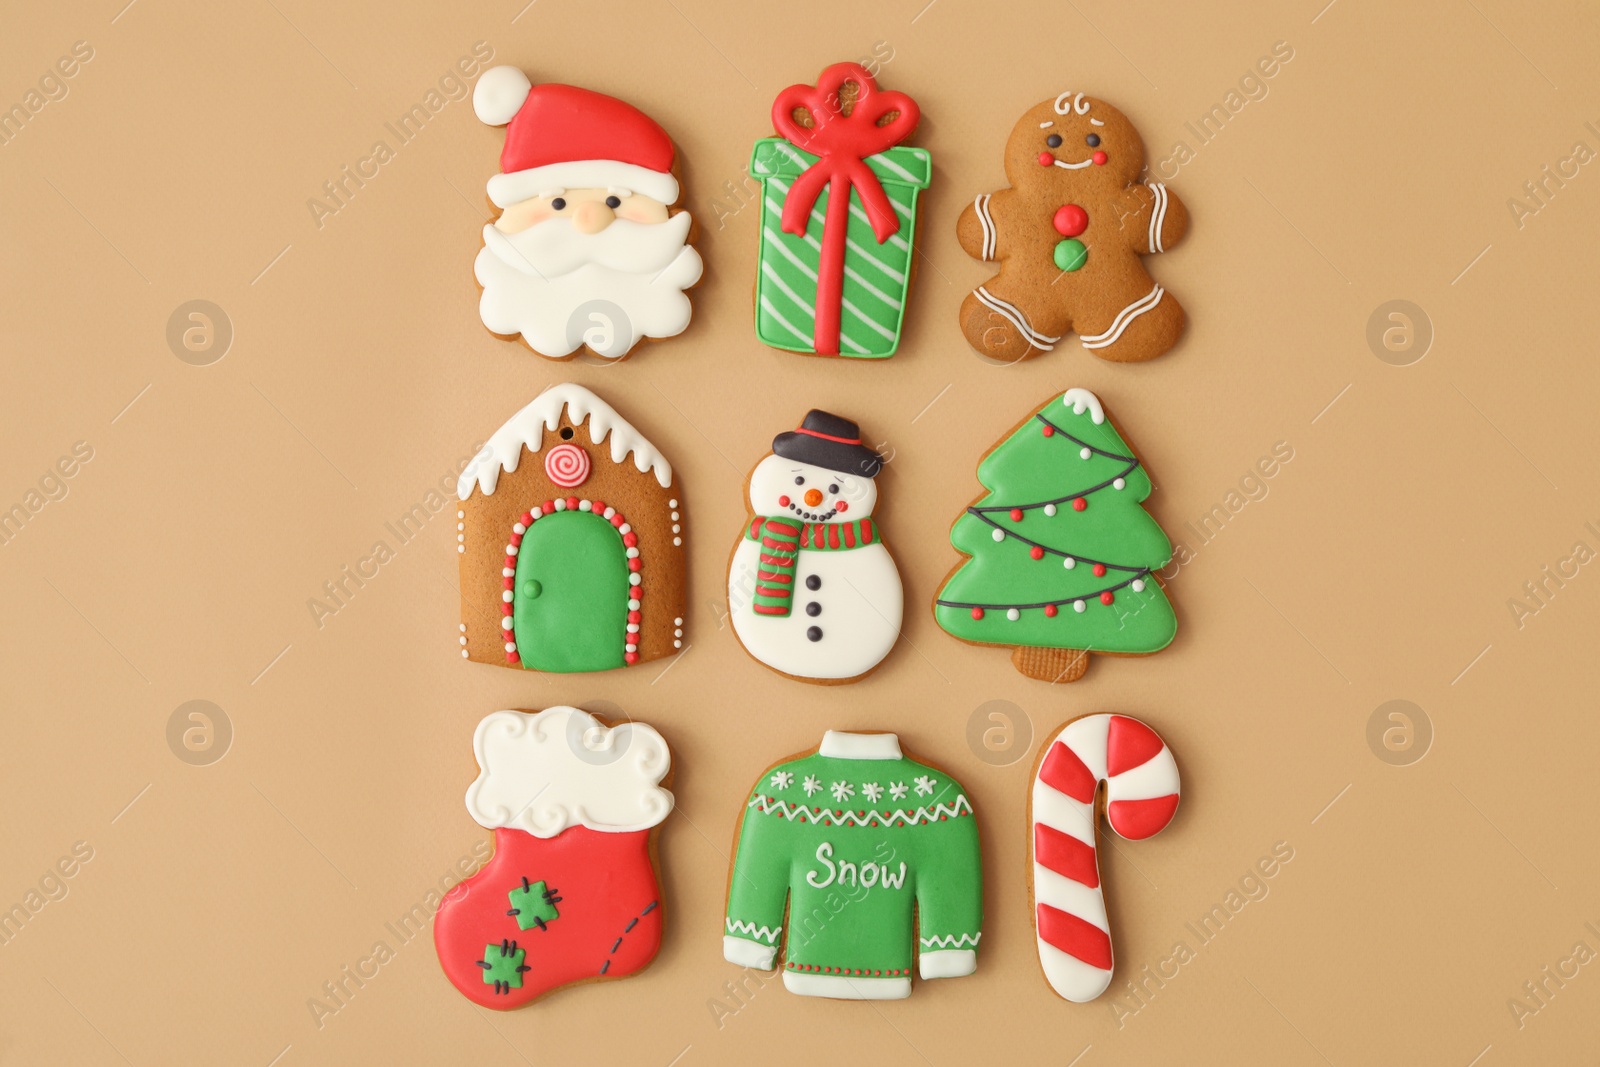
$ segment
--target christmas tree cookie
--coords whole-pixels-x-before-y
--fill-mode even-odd
[[[662,914],[655,848],[656,829],[673,808],[674,797],[661,783],[670,775],[671,756],[661,735],[647,725],[629,722],[613,727],[579,709],[561,706],[534,713],[499,710],[477,726],[473,744],[482,771],[465,795],[472,819],[494,832],[494,855],[484,867],[454,888],[439,907],[434,927],[436,949],[446,977],[464,996],[485,1007],[509,1011],[567,984],[625,977],[648,966],[661,944]]]
[[[1137,655],[1160,651],[1172,641],[1177,627],[1174,613],[1155,572],[1172,559],[1171,541],[1142,506],[1153,488],[1140,460],[1118,432],[1094,394],[1075,387],[1048,402],[990,450],[978,465],[978,478],[987,490],[952,526],[951,543],[968,558],[949,574],[935,600],[936,621],[947,633],[969,643],[1013,646],[1013,666],[1030,678],[1074,682],[1086,671],[1089,654]]]

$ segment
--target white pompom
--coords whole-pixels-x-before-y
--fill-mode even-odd
[[[487,70],[480,77],[473,92],[473,109],[480,121],[490,126],[502,126],[510,122],[522,106],[532,88],[530,80],[522,70],[514,66],[502,65]]]

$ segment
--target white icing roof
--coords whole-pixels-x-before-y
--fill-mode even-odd
[[[609,439],[611,460],[619,464],[631,454],[635,467],[641,472],[652,471],[662,488],[669,488],[673,479],[670,465],[654,446],[602,399],[580,385],[565,383],[549,387],[496,431],[458,479],[458,498],[468,500],[475,483],[486,495],[494,493],[500,473],[516,471],[524,448],[535,453],[540,449],[543,434],[556,428],[564,411],[575,426],[586,422],[592,444],[601,445]]]

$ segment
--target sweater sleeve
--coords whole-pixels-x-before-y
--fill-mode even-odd
[[[916,886],[919,948],[919,974],[924,979],[965,976],[974,972],[982,921],[982,876],[977,822],[970,813],[925,826],[919,849],[921,858]]]
[[[724,959],[741,966],[770,971],[774,966],[788,894],[791,861],[784,838],[785,820],[780,817],[762,813],[759,801],[746,809],[731,873],[725,922]]]

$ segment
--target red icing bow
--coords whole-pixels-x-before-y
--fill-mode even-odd
[[[777,132],[795,146],[820,158],[793,181],[783,204],[781,230],[804,237],[814,205],[824,187],[829,188],[829,205],[825,214],[819,270],[814,343],[818,353],[837,354],[849,200],[853,190],[859,198],[879,245],[899,230],[899,218],[879,180],[864,158],[893,148],[913,132],[921,115],[915,102],[903,93],[879,90],[873,77],[859,64],[847,62],[826,67],[815,86],[793,85],[779,93],[773,104],[772,119]],[[848,115],[842,111],[840,91],[847,82],[856,84],[858,92]],[[795,121],[794,112],[801,107],[810,114],[813,125],[805,128]],[[891,121],[878,125],[885,116],[898,111]]]

